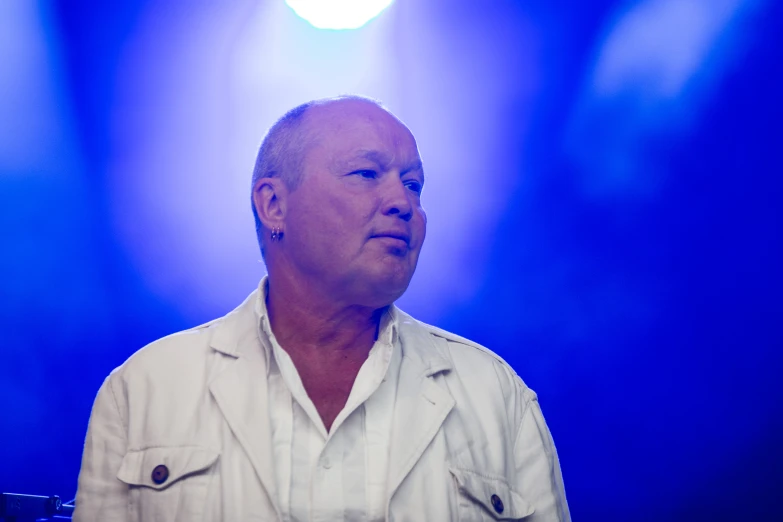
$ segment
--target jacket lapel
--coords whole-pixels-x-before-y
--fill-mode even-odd
[[[437,433],[455,404],[454,399],[446,389],[436,384],[435,378],[439,373],[449,371],[452,367],[451,361],[439,349],[429,333],[408,316],[398,311],[400,315],[400,333],[403,356],[400,368],[394,417],[389,466],[389,493],[387,498],[389,503],[402,482],[409,473]]]
[[[209,388],[219,408],[239,443],[246,453],[280,519],[274,473],[271,434],[268,413],[267,365],[263,349],[258,337],[257,326],[253,310],[254,292],[245,303],[227,317],[225,321],[216,327],[211,342],[213,349],[233,358],[210,384]]]

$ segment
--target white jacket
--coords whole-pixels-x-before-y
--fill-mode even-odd
[[[224,317],[191,330],[168,336],[140,350],[108,377],[98,393],[90,419],[80,475],[74,518],[75,522],[157,521],[279,521],[268,417],[266,370],[253,306],[255,291],[242,305]],[[570,520],[556,451],[534,394],[504,361],[490,351],[461,337],[424,324],[397,310],[402,355],[391,442],[386,517],[389,522],[518,520],[533,522]]]

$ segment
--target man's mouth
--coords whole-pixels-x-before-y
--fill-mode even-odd
[[[404,232],[396,231],[384,231],[373,234],[371,237],[386,240],[392,243],[397,243],[406,247],[409,247],[410,241],[410,236]]]

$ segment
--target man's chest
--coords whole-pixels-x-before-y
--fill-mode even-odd
[[[220,493],[224,520],[272,520],[277,518],[274,505],[282,516],[305,520],[331,520],[340,518],[335,513],[357,515],[346,519],[377,521],[384,520],[390,506],[394,520],[488,520],[486,508],[459,491],[463,485],[454,472],[466,474],[473,482],[480,481],[479,493],[485,490],[500,496],[507,505],[511,502],[501,469],[492,464],[493,458],[478,449],[498,447],[502,444],[491,444],[462,424],[457,429],[448,422],[437,431],[421,453],[412,452],[418,440],[403,441],[402,453],[391,451],[401,446],[390,438],[391,432],[407,431],[410,427],[390,426],[379,436],[381,426],[375,423],[369,435],[362,429],[365,423],[352,418],[340,425],[324,444],[309,443],[304,438],[306,430],[288,434],[291,438],[284,444],[273,434],[270,456],[273,460],[266,465],[277,471],[275,478],[276,492],[268,497],[256,488],[262,487],[254,478],[254,472],[241,445],[230,432],[226,432],[220,459],[220,479],[211,483],[221,484]],[[412,466],[400,477],[399,467],[387,461],[392,453],[399,457],[415,456]],[[306,422],[305,413],[294,414],[292,428],[302,427],[300,422]],[[477,441],[476,445],[464,445],[464,437]],[[391,474],[395,480],[385,480]]]
[[[370,394],[371,382],[357,378],[359,370],[347,371],[345,367],[313,366],[300,365],[297,371],[301,388],[294,382],[290,395],[282,388],[282,378],[270,384],[275,391],[271,404],[272,444],[278,483],[282,485],[278,495],[281,511],[298,520],[375,520],[382,516],[385,506],[385,480],[388,465],[387,458],[390,442],[394,394],[384,386]]]
[[[297,368],[305,391],[322,420],[328,432],[336,418],[345,407],[354,385],[359,369],[350,367],[333,367],[327,366],[315,367],[311,365],[304,365],[300,368]]]

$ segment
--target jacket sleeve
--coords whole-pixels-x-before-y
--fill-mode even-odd
[[[75,512],[73,518],[73,522],[126,522],[128,518],[128,486],[116,477],[127,449],[127,430],[112,387],[112,374],[104,382],[97,395],[90,417],[78,483]]]
[[[564,486],[557,454],[551,435],[547,427],[535,394],[523,385],[522,394],[525,400],[520,401],[524,407],[514,447],[514,452],[516,479],[516,487],[522,496],[536,508],[530,519],[531,522],[570,522],[570,515],[565,495]]]

